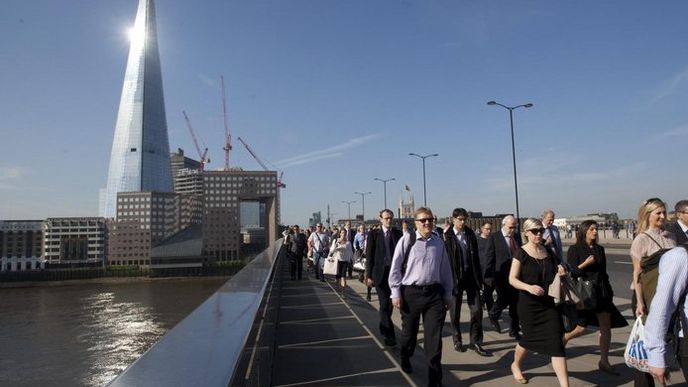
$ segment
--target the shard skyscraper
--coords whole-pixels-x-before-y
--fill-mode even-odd
[[[117,119],[111,154],[106,188],[101,191],[100,206],[100,215],[106,217],[116,217],[117,192],[150,191],[173,192],[169,145],[155,17],[155,9],[153,0],[140,0],[134,26],[131,32],[131,43]]]

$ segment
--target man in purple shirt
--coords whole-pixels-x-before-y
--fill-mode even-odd
[[[412,373],[410,358],[415,350],[420,318],[423,317],[424,331],[424,344],[428,366],[428,386],[440,386],[442,377],[441,359],[442,349],[442,331],[447,309],[451,306],[453,299],[453,282],[451,265],[442,238],[434,232],[434,216],[429,208],[421,207],[414,213],[416,226],[415,239],[413,234],[405,234],[395,248],[388,281],[391,289],[391,297],[393,306],[401,310],[402,328],[400,353],[402,370],[407,373]]]

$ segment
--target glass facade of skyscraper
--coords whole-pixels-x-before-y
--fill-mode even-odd
[[[158,44],[153,0],[140,0],[135,23],[131,31],[131,44],[120,102],[110,160],[107,184],[101,203],[100,215],[106,217],[116,217],[117,192],[146,191],[173,192],[170,160],[170,155]]]

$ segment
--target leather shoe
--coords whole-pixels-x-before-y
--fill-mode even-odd
[[[392,347],[396,345],[397,344],[395,339],[393,338],[385,338],[384,341],[384,345],[390,347]]]
[[[408,358],[402,358],[401,361],[401,367],[402,371],[408,374],[412,373],[413,371],[410,361]]]
[[[472,344],[468,347],[472,350],[476,352],[479,356],[486,357],[490,357],[491,355],[491,353],[487,351],[479,344]]]
[[[466,352],[466,348],[462,345],[462,342],[456,342],[455,341],[454,346],[455,351],[460,352]]]
[[[501,328],[498,319],[494,318],[495,317],[490,317],[489,319],[493,326],[496,332],[501,333]]]
[[[618,376],[621,374],[610,365],[604,365],[601,361],[599,362],[598,363],[598,369],[603,372],[611,375]]]

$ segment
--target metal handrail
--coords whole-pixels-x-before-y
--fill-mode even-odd
[[[260,312],[275,266],[283,242],[280,238],[258,255],[245,267],[224,284],[221,288],[165,335],[122,373],[108,385],[112,387],[136,386],[227,386],[233,379],[246,347],[253,327],[257,319],[261,319]]]

